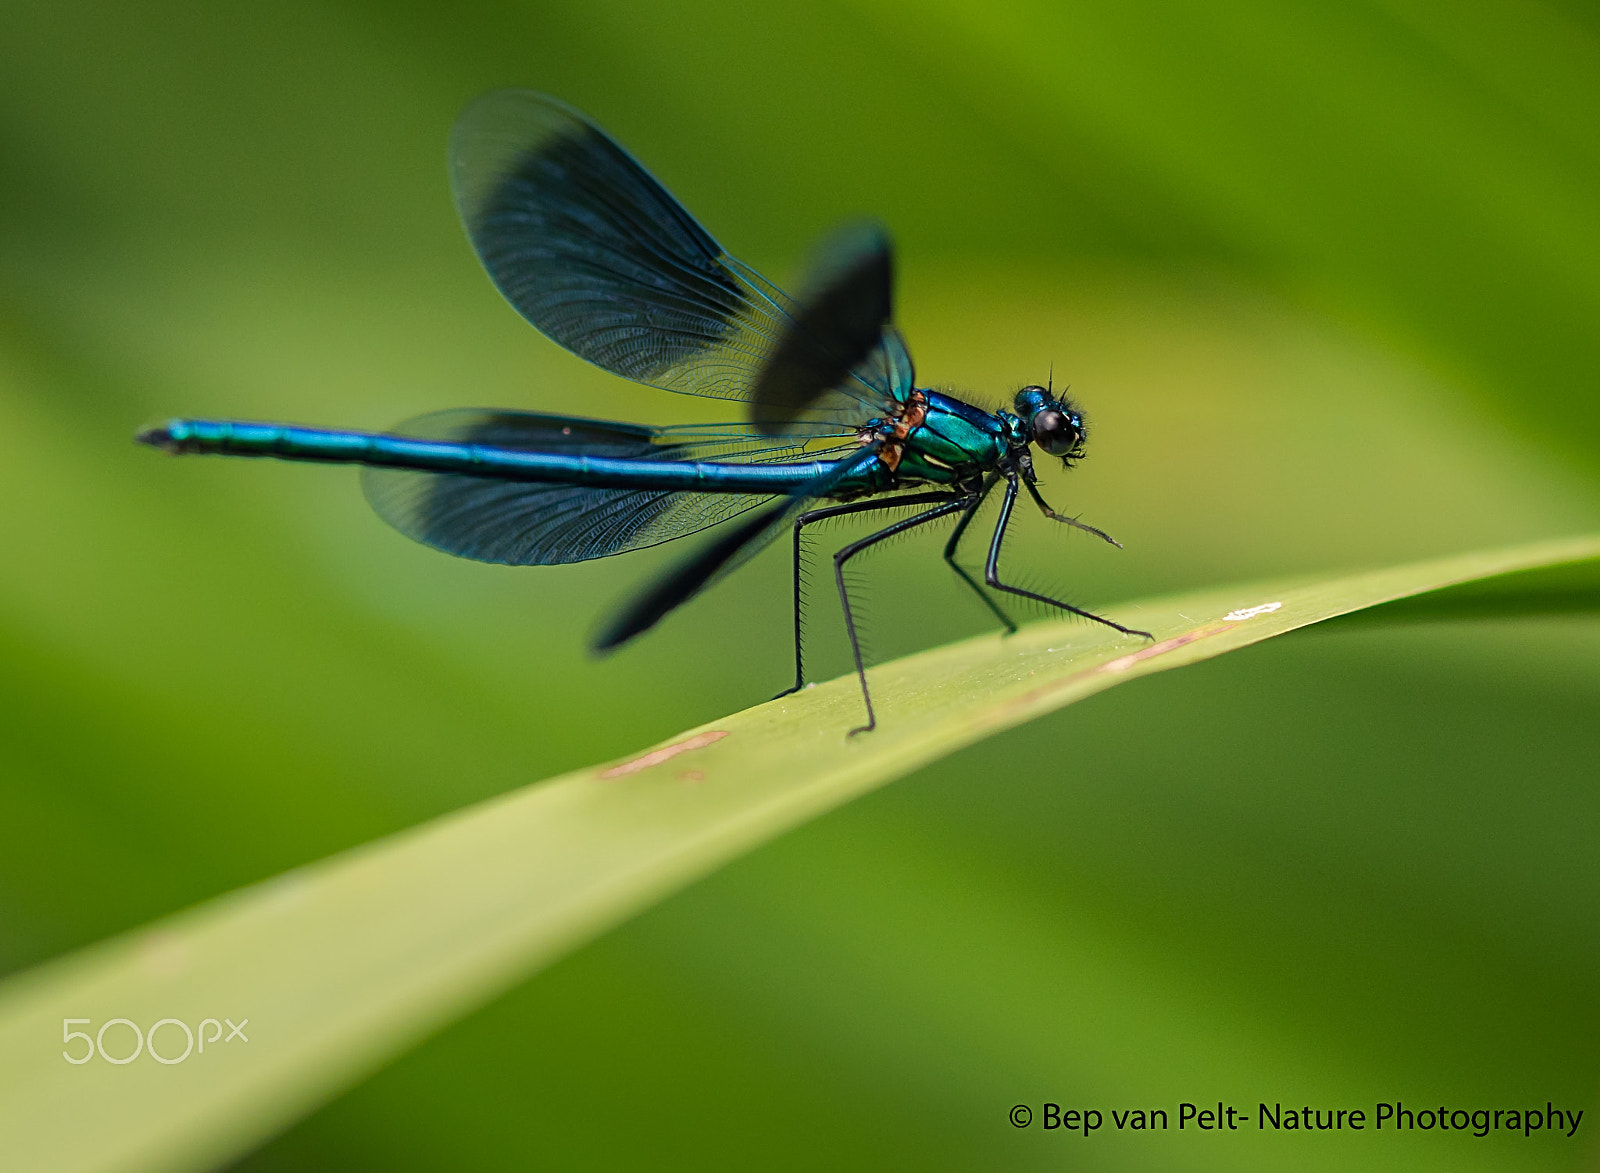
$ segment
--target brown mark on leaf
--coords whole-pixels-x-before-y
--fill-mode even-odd
[[[625,777],[663,763],[683,753],[706,747],[729,735],[727,731],[709,730],[649,752],[629,761],[610,768],[598,774],[599,779],[611,779]]]
[[[1229,630],[1226,626],[1217,625],[1191,631],[1179,636],[1152,644],[1140,650],[1107,662],[1088,671],[1085,675],[1097,672],[1121,673],[1143,661],[1161,655],[1202,639]]]
[[[1231,625],[1215,624],[1208,627],[1196,629],[1185,634],[1152,644],[1139,650],[1040,686],[1017,698],[1009,707],[1026,709],[1043,699],[1071,689],[1084,679],[1105,673],[1119,673],[1127,671],[1144,661],[1167,653],[1199,640],[1231,630]]]

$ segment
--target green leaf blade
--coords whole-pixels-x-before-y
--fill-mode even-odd
[[[931,761],[1126,680],[1207,659],[1330,618],[1456,589],[1482,613],[1526,613],[1529,598],[1590,599],[1600,574],[1600,535],[1454,557],[1329,580],[1229,587],[1112,608],[1116,619],[1151,630],[1151,642],[1078,623],[1036,623],[1011,637],[985,636],[927,651],[871,670],[881,728],[851,739],[862,702],[853,676],[831,681],[686,733],[639,755],[536,784],[241,891],[13,978],[0,987],[0,1135],[8,1168],[63,1170],[199,1169],[236,1157],[424,1037],[607,929],[778,834]],[[248,1019],[247,1041],[213,1042],[181,1063],[69,1063],[61,1056],[63,1020],[85,1018],[91,1031],[118,1017],[147,1028],[159,1020]],[[177,1026],[160,1036],[164,1054],[182,1050]]]

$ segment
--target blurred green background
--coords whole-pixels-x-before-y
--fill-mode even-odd
[[[478,566],[413,546],[368,514],[350,469],[163,458],[129,442],[137,425],[174,414],[235,415],[371,428],[446,405],[503,405],[660,422],[716,419],[726,408],[619,383],[557,350],[499,301],[454,222],[443,158],[451,118],[477,92],[510,83],[548,90],[587,110],[634,150],[733,252],[787,282],[819,232],[853,214],[882,217],[899,241],[899,315],[924,381],[995,403],[1054,368],[1092,415],[1091,460],[1046,484],[1051,499],[1119,536],[1124,553],[1029,519],[1010,556],[1024,577],[1090,605],[1204,583],[1359,566],[1591,529],[1600,519],[1600,16],[1576,1],[1162,4],[861,0],[794,5],[581,3],[124,5],[9,0],[0,17],[0,966],[6,973],[234,887],[550,774],[617,755],[767,696],[787,681],[785,559],[776,550],[616,658],[588,660],[582,634],[675,550],[547,571]],[[1599,622],[1570,618],[1309,633],[1117,690],[930,768],[748,857],[457,1024],[242,1163],[244,1170],[623,1168],[1547,1169],[1588,1163],[1593,1120],[1571,1140],[1457,1134],[1064,1136],[1008,1124],[1011,1104],[1156,1105],[1208,1100],[1600,1109]],[[887,550],[866,574],[874,654],[884,657],[984,629],[983,611],[949,579],[931,537]],[[847,669],[837,618],[819,595],[811,666],[820,677]]]

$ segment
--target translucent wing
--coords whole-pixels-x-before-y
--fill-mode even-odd
[[[582,114],[546,95],[508,89],[485,95],[462,113],[451,138],[451,167],[456,204],[471,241],[495,285],[521,314],[553,340],[592,363],[635,381],[693,395],[742,401],[751,399],[763,375],[788,366],[774,360],[787,340],[802,337],[832,353],[840,378],[809,397],[795,395],[793,420],[763,421],[764,430],[791,432],[790,422],[823,420],[842,425],[859,424],[910,391],[910,363],[896,334],[882,329],[866,353],[854,335],[846,346],[806,326],[808,310],[727,253],[637,161]]]
[[[597,652],[610,651],[651,628],[670,612],[746,562],[784,532],[813,501],[850,472],[877,455],[877,447],[852,446],[848,454],[842,456],[831,475],[817,485],[812,495],[780,497],[749,517],[722,531],[695,553],[677,563],[633,599],[595,634],[592,645]]]
[[[521,565],[577,562],[650,546],[709,527],[769,500],[769,496],[591,488],[573,485],[515,482],[489,478],[363,467],[363,488],[374,510],[393,527],[417,541],[452,554],[486,562]],[[711,460],[741,463],[809,461],[832,452],[824,437],[821,448],[804,438],[782,442],[757,435],[745,424],[689,429],[657,428],[532,413],[462,409],[427,414],[397,426],[392,433],[420,439],[444,440],[521,450],[655,460]],[[837,431],[816,424],[807,429],[813,437],[837,436]],[[853,443],[839,453],[859,450]]]
[[[887,235],[878,224],[853,224],[833,234],[822,244],[803,293],[758,376],[751,398],[753,422],[766,434],[776,434],[832,389],[849,385],[853,379],[871,387],[874,382],[869,373],[855,369],[881,350],[892,312],[892,255]]]

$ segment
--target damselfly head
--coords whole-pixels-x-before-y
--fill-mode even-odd
[[[1086,425],[1078,408],[1063,396],[1058,396],[1046,387],[1028,386],[1018,392],[1015,399],[1016,412],[1031,434],[1032,440],[1047,454],[1061,458],[1068,463],[1082,456],[1087,436]]]

